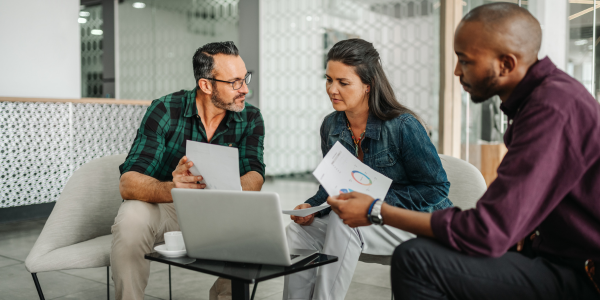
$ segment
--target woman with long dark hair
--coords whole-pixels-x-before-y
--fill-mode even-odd
[[[361,39],[349,39],[337,43],[329,52],[327,58],[326,89],[335,111],[325,118],[320,129],[322,151],[324,157],[335,143],[339,142],[368,166],[394,180],[384,200],[391,205],[413,210],[430,212],[452,206],[447,196],[450,186],[438,155],[428,136],[421,119],[413,112],[398,102],[381,65],[379,54],[372,44]],[[353,229],[344,224],[336,214],[328,209],[306,217],[292,217],[293,222],[286,230],[290,248],[315,249],[327,254],[338,256],[338,262],[320,267],[318,271],[310,270],[285,277],[284,299],[344,299],[361,253],[376,255],[391,255],[396,247],[404,241],[414,238],[413,234],[381,224],[376,218],[371,219],[374,225]],[[321,185],[317,194],[295,208],[302,209],[323,204],[329,196]]]

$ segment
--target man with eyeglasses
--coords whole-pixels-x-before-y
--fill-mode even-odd
[[[113,238],[111,260],[116,299],[143,299],[150,271],[150,261],[144,259],[144,254],[151,252],[155,244],[163,241],[164,232],[178,231],[179,227],[171,193],[172,188],[204,189],[203,177],[192,175],[189,170],[193,163],[185,157],[186,141],[190,140],[238,148],[242,190],[259,192],[264,181],[265,165],[263,161],[264,123],[259,109],[245,102],[251,77],[233,42],[218,42],[205,45],[198,49],[192,58],[196,87],[192,90],[183,90],[154,100],[146,112],[126,160],[121,166],[120,193],[124,200],[112,227]],[[211,290],[210,299],[221,299],[231,293],[229,281],[219,278]]]

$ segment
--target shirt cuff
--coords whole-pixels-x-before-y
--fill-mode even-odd
[[[249,172],[252,171],[254,171],[258,173],[262,176],[264,182],[266,181],[264,164],[263,166],[261,163],[255,162],[250,162],[250,163],[244,166],[243,169],[244,169],[246,173],[245,173],[240,176],[243,176]]]
[[[154,177],[153,174],[147,174],[148,168],[143,167],[138,165],[132,165],[126,168],[124,167],[120,167],[120,170],[121,176],[126,173],[132,171],[145,175],[147,175],[151,177]]]
[[[311,198],[304,202],[311,205],[311,207],[314,207],[319,206],[326,202],[326,200],[322,202],[317,201],[315,198]],[[331,208],[327,208],[325,209],[324,209],[315,213],[315,216],[320,217],[322,217],[330,213],[331,212]]]
[[[320,201],[322,202],[317,201],[315,198],[311,198],[304,202],[310,204],[312,207],[319,206],[325,202],[326,201]]]

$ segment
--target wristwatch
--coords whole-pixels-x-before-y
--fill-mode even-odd
[[[372,224],[379,225],[383,225],[383,219],[381,213],[381,209],[383,202],[383,200],[379,199],[375,199],[374,202],[369,214],[367,216],[369,220]]]

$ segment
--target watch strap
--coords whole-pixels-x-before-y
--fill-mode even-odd
[[[370,220],[372,224],[381,225],[383,225],[383,219],[381,213],[381,208],[383,204],[384,200],[377,199],[373,205],[370,215]]]

